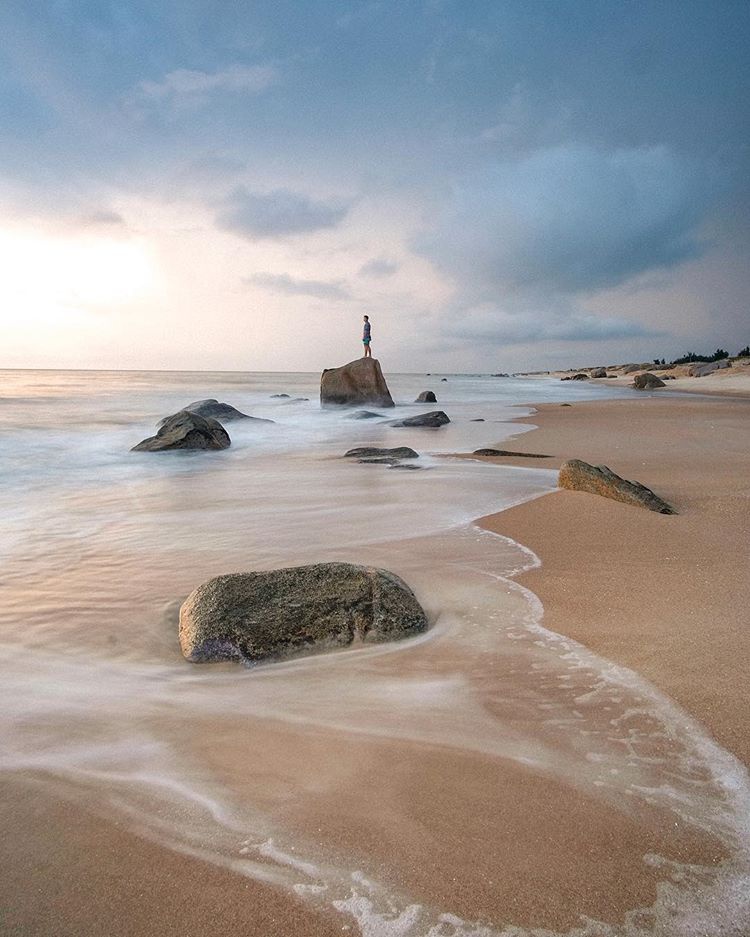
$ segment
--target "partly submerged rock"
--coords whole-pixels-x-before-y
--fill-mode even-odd
[[[347,451],[344,456],[346,458],[356,458],[360,459],[385,457],[399,459],[410,458],[419,458],[419,454],[411,448],[407,447],[381,448],[375,447],[359,447]]]
[[[394,427],[425,427],[436,428],[451,422],[448,416],[442,411],[433,411],[431,412],[393,421],[388,424]]]
[[[378,361],[372,358],[360,358],[338,368],[324,370],[321,377],[320,398],[322,406],[347,405],[351,406],[369,404],[379,407],[393,407],[394,403]]]
[[[560,468],[558,484],[562,488],[596,494],[629,504],[646,508],[659,513],[672,515],[677,513],[672,507],[648,488],[637,482],[623,479],[604,465],[594,466],[581,460],[574,459],[565,462]]]
[[[663,380],[650,372],[646,372],[644,373],[636,374],[633,381],[633,387],[640,390],[648,390],[666,386]]]
[[[426,390],[420,393],[414,402],[420,403],[429,402],[433,403],[438,401],[433,391]]]
[[[564,376],[560,379],[563,381],[572,381],[570,380],[579,381],[588,380],[589,376],[581,372],[573,375]]]
[[[346,415],[348,418],[360,420],[364,419],[383,418],[383,414],[376,413],[372,411],[364,410],[358,410]]]
[[[290,396],[289,394],[285,393],[278,393],[270,395],[271,399],[276,398],[289,398]]]
[[[183,410],[165,419],[155,436],[149,437],[133,447],[131,451],[160,451],[180,449],[207,450],[220,450],[228,448],[231,444],[230,437],[222,425],[215,419],[203,417],[189,410]]]
[[[246,420],[257,422],[273,423],[274,421],[248,415],[225,403],[212,398],[208,398],[187,404],[183,409],[199,415],[203,417],[221,421]],[[157,425],[161,426],[173,417],[169,416],[161,420]]]
[[[550,458],[551,456],[545,454],[525,453],[493,448],[482,448],[474,450],[473,454],[483,456],[494,456],[536,458]]]
[[[179,638],[183,655],[191,662],[238,660],[250,662],[282,658],[347,646],[356,642],[377,643],[415,635],[427,629],[427,618],[411,589],[396,575],[386,570],[343,563],[324,563],[308,566],[219,576],[198,587],[181,606],[179,620]]]

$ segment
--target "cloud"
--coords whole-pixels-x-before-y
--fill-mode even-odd
[[[252,94],[260,93],[278,81],[277,69],[269,65],[260,65],[246,66],[235,64],[213,72],[188,69],[179,69],[169,72],[159,81],[142,81],[139,86],[140,93],[145,98],[155,102],[168,101],[175,103],[182,103],[200,100],[217,91]]]
[[[416,238],[414,247],[457,283],[460,290],[478,300],[496,297],[498,291],[520,293],[531,290],[570,295],[615,286],[645,271],[671,267],[701,254],[704,246],[695,232],[715,193],[712,179],[695,164],[661,147],[604,152],[580,145],[539,150],[520,160],[499,162],[464,180],[437,218],[433,227]]]
[[[359,270],[360,275],[378,278],[384,278],[392,276],[399,268],[399,263],[383,256],[378,258],[374,258],[362,265]]]
[[[345,283],[339,280],[333,281],[324,281],[312,279],[296,278],[286,274],[258,273],[243,279],[246,284],[259,286],[270,291],[286,295],[301,295],[334,301],[350,299],[351,295]]]
[[[237,187],[227,199],[225,207],[218,215],[216,221],[219,227],[250,239],[277,238],[334,228],[339,225],[349,211],[348,206],[340,203],[317,201],[305,195],[282,189],[265,194],[253,193],[242,187]]]
[[[509,311],[492,304],[484,304],[468,309],[454,310],[443,319],[442,331],[445,336],[468,342],[483,342],[506,345],[536,343],[543,341],[576,342],[597,341],[661,335],[660,332],[647,329],[639,323],[620,317],[593,315],[565,305],[554,309],[527,309],[523,311]]]
[[[114,211],[108,210],[98,210],[81,218],[80,224],[85,227],[94,226],[123,226],[125,221],[122,215]]]

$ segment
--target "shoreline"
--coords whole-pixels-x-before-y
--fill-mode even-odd
[[[684,397],[675,394],[663,397],[540,405],[532,418],[537,427],[497,445],[549,454],[549,459],[464,456],[502,464],[557,468],[564,459],[575,458],[606,465],[622,476],[649,486],[677,508],[677,516],[664,516],[587,493],[559,490],[476,521],[478,526],[527,546],[540,558],[541,566],[518,575],[518,581],[538,596],[544,608],[544,627],[573,639],[606,658],[630,668],[653,683],[706,726],[722,745],[750,766],[750,730],[744,716],[750,709],[745,663],[750,656],[750,630],[741,619],[750,602],[746,479],[750,468],[750,400],[732,396]]]

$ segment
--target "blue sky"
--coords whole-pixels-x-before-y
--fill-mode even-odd
[[[750,340],[748,252],[748,121],[750,4],[743,2],[448,2],[80,2],[49,0],[42,5],[6,0],[0,12],[0,244],[8,276],[0,304],[6,327],[0,365],[317,369],[357,355],[361,316],[372,316],[375,352],[393,369],[503,370],[636,359],[725,346],[733,352]]]

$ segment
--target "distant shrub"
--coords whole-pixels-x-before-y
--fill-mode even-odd
[[[750,345],[746,345],[745,347],[738,352],[737,357],[750,357]]]
[[[729,357],[728,352],[723,349],[719,348],[711,355],[702,355],[691,352],[680,358],[674,359],[673,364],[684,364],[696,362],[711,362],[725,359]]]

